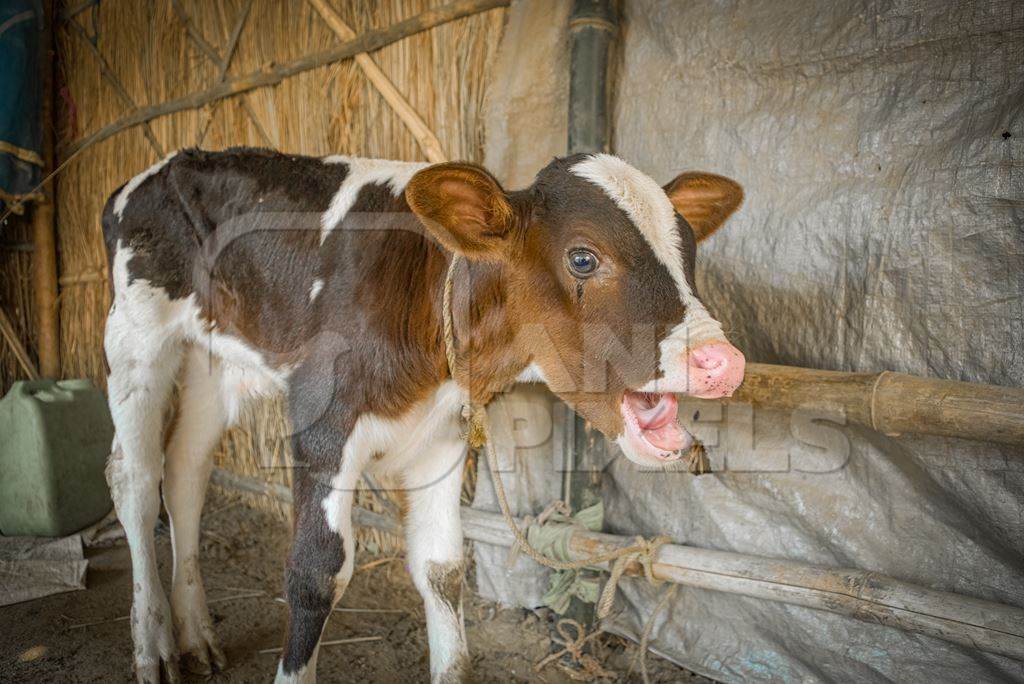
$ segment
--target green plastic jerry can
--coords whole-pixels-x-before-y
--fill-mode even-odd
[[[59,381],[47,380],[16,382],[0,403],[0,531],[3,535],[64,536],[100,520],[113,506],[103,471],[113,437],[113,427],[104,393],[89,380],[76,379]]]

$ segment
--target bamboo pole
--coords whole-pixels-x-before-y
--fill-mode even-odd
[[[68,158],[84,148],[102,141],[120,132],[162,116],[186,110],[198,108],[215,101],[259,88],[276,84],[289,77],[366,52],[371,52],[407,37],[460,18],[508,5],[512,0],[457,0],[448,4],[428,10],[385,28],[366,32],[360,36],[328,50],[310,54],[284,64],[270,65],[261,70],[219,83],[181,98],[139,108],[129,114],[70,144],[62,150],[62,157]]]
[[[32,268],[33,302],[35,310],[39,374],[47,379],[60,377],[59,331],[55,212],[55,190],[51,185],[43,191],[43,198],[34,205],[32,216],[33,245]],[[54,74],[54,34],[53,29],[54,9],[53,2],[44,2],[44,19],[45,29],[41,39],[40,62],[41,105],[39,113],[42,133],[43,176],[53,168],[54,148],[53,84]]]
[[[611,152],[611,135],[610,116],[613,88],[610,65],[614,58],[614,44],[618,31],[619,13],[614,0],[574,0],[568,21],[569,61],[569,92],[567,134],[567,150],[569,154]],[[602,499],[602,480],[608,441],[581,416],[573,411],[565,411],[565,429],[570,438],[565,446],[566,467],[562,474],[563,499],[572,511],[579,511]],[[573,596],[564,615],[589,627],[596,619],[597,604]]]
[[[652,567],[655,578],[677,584],[822,610],[930,636],[979,650],[1024,660],[1024,609],[947,592],[936,591],[871,572],[853,569],[821,567],[798,562],[671,544],[662,545]],[[500,514],[462,507],[462,522],[465,539],[511,548],[515,538]],[[617,535],[590,532],[574,526],[563,526],[570,537],[568,547],[572,560],[632,545],[635,540]],[[271,496],[289,504],[292,500],[290,490],[214,468],[212,482],[221,486]],[[396,531],[398,525],[394,519],[354,507],[354,524]],[[626,575],[642,576],[642,569],[637,565],[626,568]]]
[[[390,79],[366,52],[355,55],[354,60],[384,99],[399,117],[414,137],[427,159],[432,163],[441,163],[448,160],[438,139],[412,106],[399,91]],[[350,40],[356,37],[355,33],[327,3],[326,0],[308,0],[342,42]]]
[[[809,408],[838,413],[847,420],[889,435],[926,434],[1016,445],[1024,444],[1024,389],[1020,388],[919,377],[887,371],[879,373],[851,373],[752,363],[747,365],[744,382],[733,396],[725,401],[744,402],[757,406],[785,409]]]

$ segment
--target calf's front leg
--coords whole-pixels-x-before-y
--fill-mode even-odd
[[[353,573],[354,561],[354,540],[351,519],[351,509],[355,488],[361,473],[363,454],[358,453],[354,441],[340,431],[326,419],[292,438],[297,467],[293,481],[294,513],[293,544],[286,570],[286,599],[290,610],[285,643],[276,678],[278,684],[296,682],[307,683],[316,682],[316,663],[319,641],[329,615],[344,592]],[[344,443],[340,466],[333,474],[327,467],[330,457],[337,463],[337,448]]]
[[[405,524],[408,552],[408,564],[414,582],[424,601],[429,641],[431,678],[434,683],[449,683],[469,681],[470,669],[463,618],[462,589],[465,570],[460,512],[460,496],[466,445],[455,435],[435,444],[404,478],[407,502]]]

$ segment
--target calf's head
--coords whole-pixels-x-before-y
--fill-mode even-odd
[[[694,278],[695,245],[719,228],[742,201],[742,188],[731,180],[707,173],[684,172],[663,188],[624,161],[610,155],[594,154],[556,159],[539,173],[530,189],[507,193],[485,169],[464,163],[440,164],[417,173],[405,192],[412,209],[441,244],[473,261],[496,263],[501,272],[503,319],[510,329],[509,349],[556,393],[622,449],[628,458],[643,465],[660,464],[677,459],[692,446],[692,437],[677,422],[676,392],[709,399],[730,395],[743,380],[744,356],[726,340],[721,327],[697,296]]]

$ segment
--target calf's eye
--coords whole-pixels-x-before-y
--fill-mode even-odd
[[[578,277],[586,277],[592,275],[597,269],[599,262],[597,257],[592,251],[582,248],[578,248],[570,251],[567,256],[568,267],[572,274]]]

